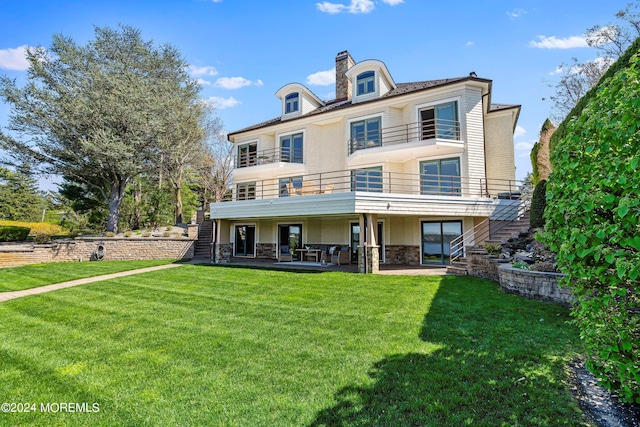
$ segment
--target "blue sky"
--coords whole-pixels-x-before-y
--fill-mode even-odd
[[[408,82],[469,75],[472,70],[480,77],[493,80],[492,102],[523,105],[515,139],[517,178],[522,179],[530,169],[529,153],[551,108],[549,85],[559,80],[555,68],[574,57],[583,60],[595,59],[597,52],[586,46],[582,35],[589,26],[613,22],[615,13],[626,5],[627,0],[604,2],[529,0],[440,2],[424,0],[338,0],[334,1],[300,0],[150,0],[72,1],[0,0],[0,72],[23,82],[26,75],[23,46],[49,46],[53,34],[60,33],[82,44],[93,38],[93,26],[130,25],[141,30],[144,38],[176,46],[190,65],[191,74],[203,83],[202,97],[215,101],[226,131],[231,131],[278,116],[281,102],[274,95],[286,83],[298,82],[306,85],[323,100],[334,97],[334,69],[336,53],[347,49],[356,61],[375,59],[384,61],[396,82]],[[6,125],[9,107],[0,103],[0,125]]]

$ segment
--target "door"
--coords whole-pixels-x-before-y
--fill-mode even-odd
[[[352,262],[357,262],[358,258],[358,247],[360,244],[360,227],[359,223],[351,223],[351,241],[350,245],[351,249],[351,258]],[[385,262],[384,239],[384,231],[383,222],[378,222],[377,226],[378,240],[377,244],[380,248],[379,249],[379,258],[380,262]]]
[[[436,222],[422,221],[422,264],[448,264],[450,260],[450,245],[451,241],[462,234],[462,221],[450,221]]]
[[[255,250],[255,226],[247,225],[237,225],[235,228],[235,256],[254,256]]]
[[[290,249],[292,255],[294,259],[300,260],[300,256],[298,251],[295,250],[302,247],[302,224],[294,224],[292,225],[278,225],[279,233],[278,242],[279,246],[288,245]]]

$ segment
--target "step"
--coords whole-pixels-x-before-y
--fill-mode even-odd
[[[468,270],[465,268],[458,267],[452,266],[447,266],[446,270],[448,274],[463,275],[468,275]]]

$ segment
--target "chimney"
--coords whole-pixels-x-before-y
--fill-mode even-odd
[[[336,55],[336,99],[350,99],[352,91],[351,88],[351,82],[346,78],[345,74],[355,63],[348,51],[342,51]]]

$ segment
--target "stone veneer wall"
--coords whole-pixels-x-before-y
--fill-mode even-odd
[[[277,258],[276,248],[276,244],[266,243],[256,243],[256,258],[265,258],[272,259]]]
[[[103,260],[137,260],[160,259],[188,259],[193,258],[195,243],[195,239],[183,238],[109,238],[105,237],[95,238],[82,237],[71,240],[59,240],[49,244],[17,243],[0,244],[0,266],[5,267],[39,263],[73,261],[89,261],[99,243],[105,247]]]
[[[217,243],[215,246],[215,264],[226,264],[230,263],[233,251],[233,243]]]
[[[366,273],[377,274],[379,271],[379,246],[368,246],[364,247],[360,246],[358,249],[358,269],[359,273]],[[366,259],[364,258],[366,253]]]
[[[417,265],[421,265],[420,252],[420,246],[392,245],[385,245],[385,263],[388,264]]]
[[[557,283],[558,278],[563,277],[563,274],[525,270],[515,268],[510,264],[502,264],[498,269],[500,286],[504,292],[516,294],[528,298],[570,306],[575,301],[570,291],[566,288],[560,288]]]

